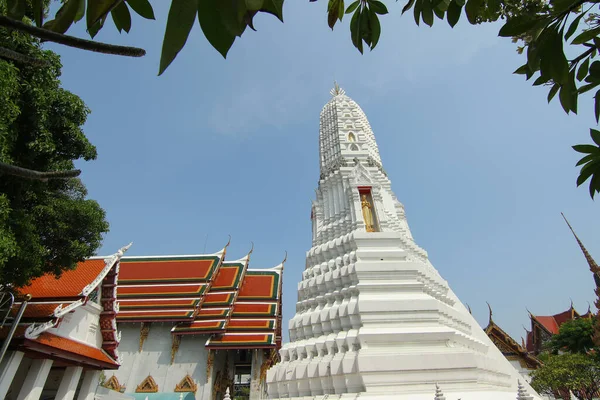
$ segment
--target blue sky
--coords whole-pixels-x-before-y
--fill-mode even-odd
[[[280,263],[287,249],[289,255],[284,277],[284,333],[295,310],[296,290],[311,242],[310,205],[318,180],[318,113],[329,98],[334,79],[360,104],[370,120],[394,191],[404,205],[415,240],[429,252],[430,259],[463,302],[470,305],[477,320],[485,327],[488,316],[486,300],[493,306],[494,320],[517,340],[524,334],[522,325],[529,326],[526,309],[543,316],[566,310],[571,300],[582,313],[594,299],[593,284],[588,267],[559,213],[565,213],[592,254],[600,259],[598,232],[600,207],[590,199],[586,189],[575,189],[577,155],[569,146],[589,141],[588,129],[594,125],[591,99],[581,99],[579,116],[566,116],[558,103],[546,104],[547,88],[535,88],[511,72],[524,62],[509,39],[497,38],[498,25],[469,26],[464,15],[455,30],[438,20],[433,28],[415,26],[412,15],[399,16],[403,3],[388,2],[391,14],[382,18],[383,35],[376,49],[361,56],[351,45],[347,19],[331,33],[326,24],[324,2],[286,1],[283,24],[267,14],[256,18],[257,33],[249,31],[235,43],[226,61],[209,45],[197,25],[182,52],[161,78],[156,76],[169,1],[154,1],[157,22],[134,16],[131,34],[119,34],[110,21],[97,37],[100,41],[146,48],[148,56],[138,59],[96,54],[49,45],[63,56],[63,85],[81,97],[92,110],[84,130],[98,149],[98,160],[80,165],[91,198],[97,199],[106,211],[111,228],[99,253],[107,255],[133,240],[129,255],[190,254],[219,251],[232,235],[228,259],[243,257],[254,243],[251,268],[268,268]],[[85,36],[82,22],[68,33]]]

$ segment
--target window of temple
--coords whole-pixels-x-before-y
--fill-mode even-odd
[[[356,137],[355,137],[354,133],[350,132],[348,135],[348,141],[350,142],[354,142],[356,141]]]
[[[371,193],[371,187],[359,187],[358,189],[360,197],[361,207],[362,212],[363,220],[365,224],[365,230],[368,232],[378,232],[376,213],[373,200]]]
[[[350,147],[350,150],[353,151],[358,151],[359,149],[357,145],[356,144],[352,144]]]
[[[234,381],[234,389],[232,398],[238,400],[250,400],[251,376],[251,361],[249,358],[246,363],[239,362],[235,364]],[[244,350],[240,352],[248,352]]]

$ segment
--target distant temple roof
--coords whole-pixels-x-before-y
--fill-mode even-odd
[[[150,322],[167,321],[176,323],[171,332],[176,335],[199,334],[212,334],[205,345],[209,348],[278,348],[281,343],[281,295],[283,263],[271,269],[248,269],[249,256],[233,261],[224,261],[225,253],[224,249],[218,253],[205,255],[148,257],[123,257],[120,263],[117,295],[120,306],[117,322]]]
[[[490,306],[489,322],[487,326],[484,330],[487,335],[507,359],[519,361],[522,367],[530,369],[536,369],[542,364],[536,357],[527,350],[524,345],[519,344],[493,321],[492,316],[492,311]]]
[[[541,349],[536,344],[536,338],[535,333],[536,328],[541,329],[552,335],[558,334],[561,326],[567,322],[582,318],[593,318],[594,316],[589,307],[588,310],[585,314],[579,314],[574,308],[572,303],[571,306],[566,311],[550,316],[541,316],[530,313],[530,315],[532,330],[527,332],[526,346],[528,351],[538,351]]]

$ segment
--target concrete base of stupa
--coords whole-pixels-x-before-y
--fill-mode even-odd
[[[326,257],[341,260],[338,264],[325,263],[326,267],[312,270],[299,285],[300,296],[313,295],[317,300],[307,304],[290,322],[291,342],[284,345],[280,351],[283,360],[267,372],[269,399],[384,399],[429,400],[434,397],[436,383],[440,385],[447,400],[515,400],[520,380],[533,399],[541,399],[491,341],[472,316],[425,257],[418,257],[405,250],[407,244],[400,234],[393,232],[368,233],[356,231],[324,246]],[[337,282],[347,284],[319,300],[319,292],[334,289]],[[308,253],[307,260],[319,256],[320,248]]]

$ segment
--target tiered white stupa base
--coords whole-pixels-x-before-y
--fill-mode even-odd
[[[390,399],[431,400],[434,396],[436,383],[442,387],[447,400],[512,400],[516,399],[518,380],[524,380],[494,345],[427,259],[424,252],[406,251],[406,236],[396,232],[363,232],[359,230],[315,247],[307,254],[307,268],[300,283],[296,316],[290,322],[290,341],[280,351],[282,361],[267,372],[269,399]],[[526,389],[537,399],[535,392],[526,384]]]

